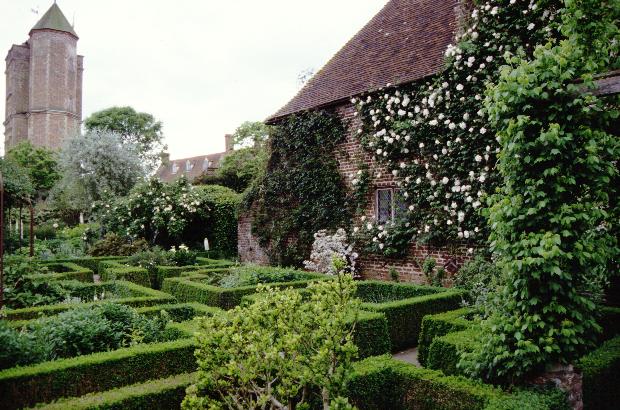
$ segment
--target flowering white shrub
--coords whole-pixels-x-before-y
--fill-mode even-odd
[[[327,230],[321,230],[314,234],[314,241],[312,247],[312,251],[309,260],[304,261],[305,268],[314,271],[321,272],[332,275],[336,274],[333,267],[333,260],[334,256],[340,256],[347,263],[346,271],[352,273],[356,273],[356,264],[355,262],[358,257],[357,253],[353,251],[353,246],[347,243],[347,235],[344,229],[340,228],[333,234],[328,234]]]

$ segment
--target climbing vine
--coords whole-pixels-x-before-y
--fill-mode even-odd
[[[432,78],[404,86],[393,87],[389,85],[379,92],[353,99],[362,123],[357,132],[364,148],[396,177],[398,185],[403,188],[408,210],[405,218],[383,226],[379,226],[367,220],[358,220],[356,230],[374,252],[389,256],[405,254],[411,241],[441,245],[455,240],[473,246],[484,243],[488,236],[483,209],[488,195],[498,187],[500,179],[495,167],[500,146],[495,138],[495,129],[489,124],[483,101],[487,85],[496,82],[505,57],[517,54],[531,56],[537,44],[543,44],[558,36],[559,22],[556,17],[562,6],[562,0],[517,1],[513,0],[492,0],[487,2],[476,1],[465,22],[466,29],[456,37],[456,44],[448,46],[445,55],[445,70]]]
[[[537,47],[531,59],[523,53],[509,58],[496,85],[488,90],[485,105],[492,127],[496,129],[501,148],[498,167],[502,178],[501,190],[491,199],[490,218],[492,249],[503,272],[503,290],[488,309],[488,319],[483,320],[478,349],[464,355],[461,365],[469,374],[495,382],[511,384],[549,364],[566,363],[580,356],[595,343],[600,328],[596,323],[596,308],[593,289],[611,261],[618,257],[618,195],[619,177],[617,160],[620,156],[620,136],[613,126],[619,115],[620,101],[617,97],[601,98],[582,92],[592,86],[593,75],[619,66],[620,38],[620,3],[616,1],[584,0],[566,0],[561,15],[563,39]]]
[[[339,172],[337,162],[333,154],[336,146],[344,137],[344,126],[337,116],[326,111],[313,111],[290,116],[273,128],[270,138],[270,157],[264,177],[254,188],[245,201],[250,203],[255,214],[252,226],[253,233],[258,236],[260,244],[266,250],[273,264],[301,266],[302,262],[309,257],[315,233],[322,229],[332,229],[345,225],[351,218],[345,188]]]

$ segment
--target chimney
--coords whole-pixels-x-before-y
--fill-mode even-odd
[[[234,144],[233,135],[231,134],[225,134],[225,150],[226,152],[230,152],[234,150]]]
[[[167,152],[163,152],[160,154],[161,162],[162,160],[162,165],[168,165],[170,161],[170,154]]]

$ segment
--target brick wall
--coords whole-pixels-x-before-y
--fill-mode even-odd
[[[455,272],[469,257],[467,249],[463,246],[452,246],[448,248],[431,247],[412,243],[406,258],[390,258],[374,255],[361,255],[358,264],[363,278],[370,279],[390,280],[389,269],[394,268],[399,274],[400,280],[418,283],[425,283],[425,279],[421,269],[422,261],[428,257],[434,257],[437,261],[437,266],[444,266],[449,273]],[[357,136],[360,121],[356,114],[355,106],[347,102],[337,106],[333,109],[343,121],[347,129],[346,139],[336,148],[335,155],[339,165],[339,170],[347,186],[351,189],[351,181],[358,170],[361,163],[368,165],[371,177],[371,186],[367,200],[368,205],[364,213],[367,218],[374,219],[376,214],[375,207],[375,190],[379,188],[393,188],[397,187],[395,178],[385,168],[373,161],[371,156],[363,150]],[[268,260],[251,233],[251,214],[245,214],[239,219],[238,240],[239,254],[242,261],[261,263],[266,264]]]

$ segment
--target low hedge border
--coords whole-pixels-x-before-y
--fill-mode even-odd
[[[354,363],[354,373],[347,386],[349,401],[360,409],[421,410],[481,410],[486,409],[557,410],[566,408],[565,396],[560,394],[544,395],[528,391],[526,396],[508,394],[495,387],[461,377],[444,375],[439,371],[421,368],[392,359],[388,356],[376,356]]]
[[[194,352],[196,346],[193,337],[174,341],[136,346],[127,348],[38,364],[33,366],[13,368],[0,371],[0,409],[16,409],[53,401],[62,397],[74,397],[93,392],[103,391],[149,380],[163,378],[171,375],[195,371],[196,367]]]
[[[387,319],[392,347],[392,351],[399,351],[417,345],[420,334],[422,320],[426,315],[438,313],[456,309],[459,307],[466,292],[459,290],[444,290],[446,291],[396,301],[381,303],[362,303],[362,309],[372,311],[384,313]]]
[[[162,286],[162,291],[170,294],[177,298],[178,302],[197,302],[225,309],[230,309],[240,304],[243,296],[255,293],[257,286],[249,286],[234,288],[222,288],[193,281],[192,279],[197,279],[204,278],[203,271],[196,271],[196,275],[190,276],[165,279]],[[282,288],[286,287],[299,288],[306,287],[312,280],[325,280],[329,278],[324,275],[317,274],[315,279],[287,282],[275,283],[269,284],[275,288]]]
[[[53,280],[77,280],[83,282],[93,282],[93,271],[89,268],[80,265],[73,262],[57,262],[53,263],[43,263],[42,266],[46,267],[52,272],[47,273],[27,275],[28,278],[36,280],[40,279]],[[56,271],[53,269],[62,269],[62,271]]]
[[[85,307],[107,302],[111,302],[136,307],[141,307],[168,304],[175,301],[172,296],[163,292],[144,287],[131,282],[123,281],[116,281],[113,285],[123,287],[130,292],[133,296],[124,298],[104,300],[100,301],[84,303],[71,303],[48,305],[26,308],[7,310],[3,312],[8,320],[27,320],[34,319],[40,316],[45,316],[54,315],[67,310],[81,307]],[[104,287],[110,283],[103,283],[91,284],[94,286],[99,286]]]
[[[166,410],[178,408],[185,396],[185,389],[195,382],[198,373],[184,373],[162,379],[154,380],[97,393],[92,393],[76,398],[61,399],[51,404],[38,405],[36,409],[53,410],[141,410],[145,409],[156,410]]]
[[[149,273],[147,269],[135,266],[128,266],[116,261],[104,261],[100,263],[100,270],[99,270],[102,281],[107,281],[122,280],[132,282],[141,286],[147,287],[151,287],[151,281]]]
[[[136,312],[148,317],[157,316],[164,309],[171,317],[174,322],[182,322],[190,320],[196,317],[209,316],[222,311],[218,308],[194,302],[192,303],[187,303],[160,305],[137,308]]]
[[[618,383],[620,372],[620,335],[605,342],[597,349],[580,359],[576,364],[576,369],[582,373],[583,379],[583,401],[585,409],[598,409],[603,410],[612,409],[616,409],[620,400],[620,392],[618,389]]]
[[[467,316],[474,313],[473,309],[467,308],[463,308],[437,314],[425,316],[422,321],[420,334],[418,342],[418,360],[422,366],[426,366],[426,361],[431,343],[437,337],[443,336],[449,333],[464,330],[468,328],[472,325],[471,321],[467,320]]]
[[[100,262],[105,261],[121,260],[126,259],[126,257],[118,256],[103,256],[99,257],[91,257],[75,258],[53,259],[41,261],[43,265],[48,264],[69,263],[73,263],[91,270],[95,273],[99,275],[99,266]]]
[[[425,367],[436,370],[440,370],[447,375],[456,375],[461,373],[457,366],[461,356],[462,352],[472,352],[476,344],[476,337],[477,331],[473,327],[468,329],[447,334],[443,336],[437,337],[431,343],[425,363]]]

